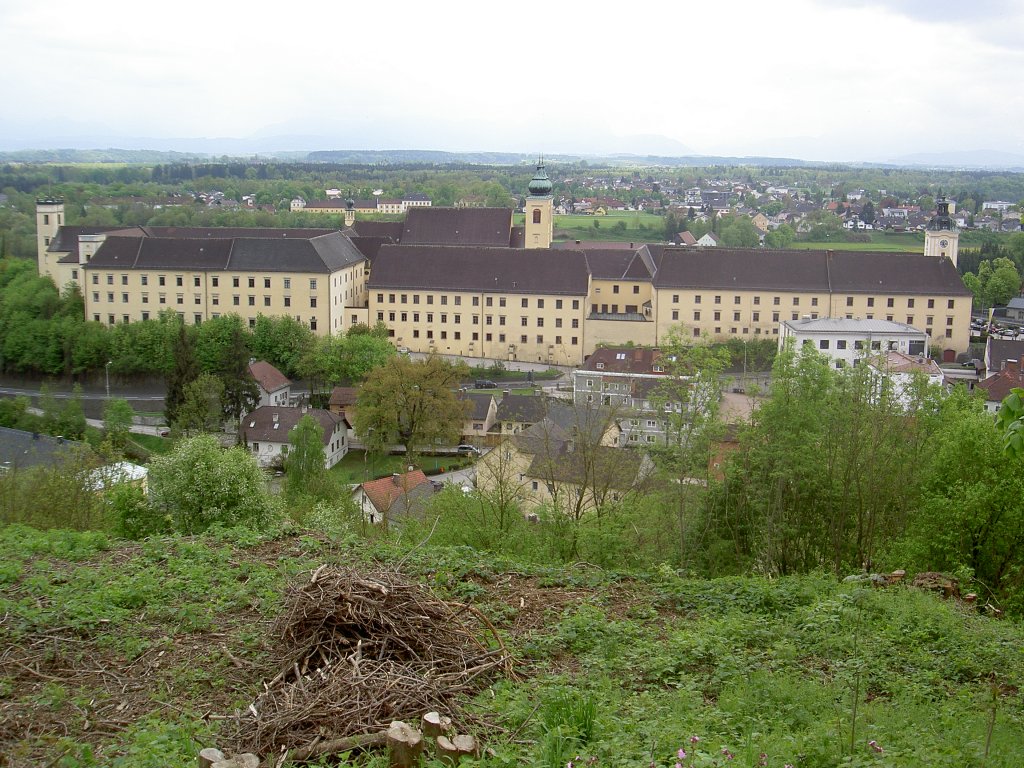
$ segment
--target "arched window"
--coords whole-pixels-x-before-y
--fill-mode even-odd
[[[535,208],[533,211],[533,224],[541,224],[541,212],[539,208]]]

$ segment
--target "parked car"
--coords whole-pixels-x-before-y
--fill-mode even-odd
[[[493,381],[484,379],[480,379],[475,381],[475,389],[493,389],[497,387],[497,384]]]
[[[459,455],[468,455],[477,456],[481,455],[481,451],[475,446],[468,444],[461,444],[457,446],[456,451]]]

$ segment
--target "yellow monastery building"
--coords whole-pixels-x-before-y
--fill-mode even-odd
[[[232,312],[254,323],[258,315],[291,315],[319,334],[343,333],[355,323],[385,323],[396,345],[415,351],[578,366],[601,344],[659,345],[673,328],[695,338],[777,338],[780,322],[810,317],[881,319],[908,324],[927,332],[934,347],[959,353],[968,350],[971,298],[956,269],[957,232],[940,200],[939,213],[929,225],[923,254],[684,248],[650,243],[627,249],[552,247],[553,200],[551,183],[541,164],[530,183],[524,227],[514,226],[511,209],[409,207],[402,222],[352,222],[344,230],[147,227],[95,228],[66,226],[62,201],[41,199],[37,204],[39,270],[61,287],[75,281],[84,293],[86,318],[107,324],[140,321],[172,308],[189,324]]]

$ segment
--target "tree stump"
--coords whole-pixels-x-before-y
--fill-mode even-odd
[[[201,750],[199,754],[198,761],[199,768],[210,768],[215,763],[225,761],[226,757],[219,749],[208,747]]]
[[[260,764],[260,759],[257,755],[250,753],[242,753],[231,758],[213,763],[211,768],[259,768]]]
[[[418,764],[424,747],[422,735],[418,730],[401,721],[393,721],[390,725],[387,732],[387,741],[391,768],[412,768]]]
[[[437,738],[437,747],[439,760],[447,765],[456,766],[463,757],[475,757],[478,753],[477,743],[474,737],[469,735],[456,735],[450,739],[442,735]]]
[[[430,738],[434,738],[448,732],[451,728],[451,719],[436,712],[428,712],[421,717],[421,728],[423,735]]]

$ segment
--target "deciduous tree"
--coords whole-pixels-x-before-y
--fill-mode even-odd
[[[464,363],[453,364],[441,358],[432,356],[422,361],[413,361],[404,356],[393,356],[383,365],[371,372],[360,392],[356,408],[356,429],[371,450],[380,451],[393,444],[404,445],[408,457],[437,442],[449,445],[457,442],[463,421],[468,417],[470,404],[457,399],[454,389],[470,374]]]

